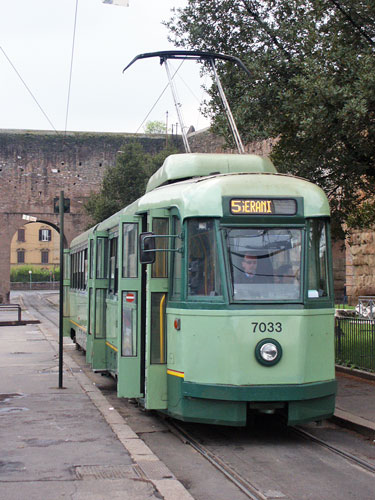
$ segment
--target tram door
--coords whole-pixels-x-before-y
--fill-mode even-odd
[[[170,248],[170,239],[166,237],[156,237],[156,248],[163,251],[157,251],[155,262],[147,267],[146,300],[146,317],[145,374],[145,407],[149,409],[167,409],[167,380],[166,319],[166,309],[168,285],[168,253],[165,249]],[[156,235],[169,235],[169,214],[167,210],[159,209],[151,212],[148,217],[147,230],[152,232]]]
[[[121,223],[119,234],[119,249],[120,256],[118,272],[119,276],[118,299],[120,303],[119,313],[120,335],[118,353],[118,375],[117,392],[119,397],[140,398],[144,396],[144,381],[143,377],[144,351],[145,309],[144,305],[145,289],[143,284],[145,280],[144,273],[138,257],[138,236],[142,229],[142,217],[128,216]]]
[[[108,235],[106,231],[98,232],[89,239],[88,258],[88,314],[86,360],[91,364],[93,370],[101,371],[107,369],[106,360],[106,350],[105,343],[106,329],[105,300],[108,287],[108,280],[106,272],[107,260]]]

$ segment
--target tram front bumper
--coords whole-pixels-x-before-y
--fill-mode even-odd
[[[258,410],[267,409],[269,413],[274,409],[285,414],[289,426],[327,418],[333,415],[335,404],[335,397],[338,383],[334,380],[304,384],[282,385],[235,386],[227,385],[202,384],[179,380],[170,380],[168,393],[175,401],[179,400],[180,404],[171,411],[179,419],[227,425],[246,425],[248,410]],[[171,379],[177,379],[174,377],[167,377]]]

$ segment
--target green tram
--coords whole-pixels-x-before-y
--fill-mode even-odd
[[[161,168],[149,180],[145,195],[132,204],[73,240],[70,249],[70,279],[65,281],[65,330],[86,353],[86,357],[93,370],[109,372],[117,379],[118,397],[136,398],[144,408],[158,410],[180,420],[236,426],[244,426],[252,412],[277,413],[290,425],[327,418],[333,414],[335,401],[333,284],[328,202],[322,190],[306,180],[278,173],[270,161],[254,155],[240,154],[179,154],[168,157]]]

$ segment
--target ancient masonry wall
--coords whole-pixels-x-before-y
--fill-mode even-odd
[[[353,231],[347,240],[346,245],[346,287],[349,301],[352,305],[356,304],[359,296],[375,296],[375,231],[367,230],[369,231]]]
[[[83,210],[83,204],[90,194],[99,190],[106,167],[115,164],[116,156],[124,144],[135,140],[141,143],[148,152],[158,152],[165,146],[165,138],[161,136],[153,137],[133,134],[59,133],[32,131],[21,131],[1,130],[0,135],[0,302],[7,302],[9,298],[10,241],[13,235],[25,222],[22,218],[23,213],[39,218],[37,219],[59,226],[59,215],[54,213],[54,199],[59,197],[60,191],[64,189],[64,197],[70,199],[70,213],[65,215],[64,230],[67,246],[71,239],[87,227],[88,221]]]

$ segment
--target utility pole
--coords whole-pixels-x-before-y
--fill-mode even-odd
[[[59,206],[60,232],[60,282],[59,293],[60,291],[59,300],[59,384],[58,388],[63,390],[63,290],[64,268],[64,191],[60,191]]]

